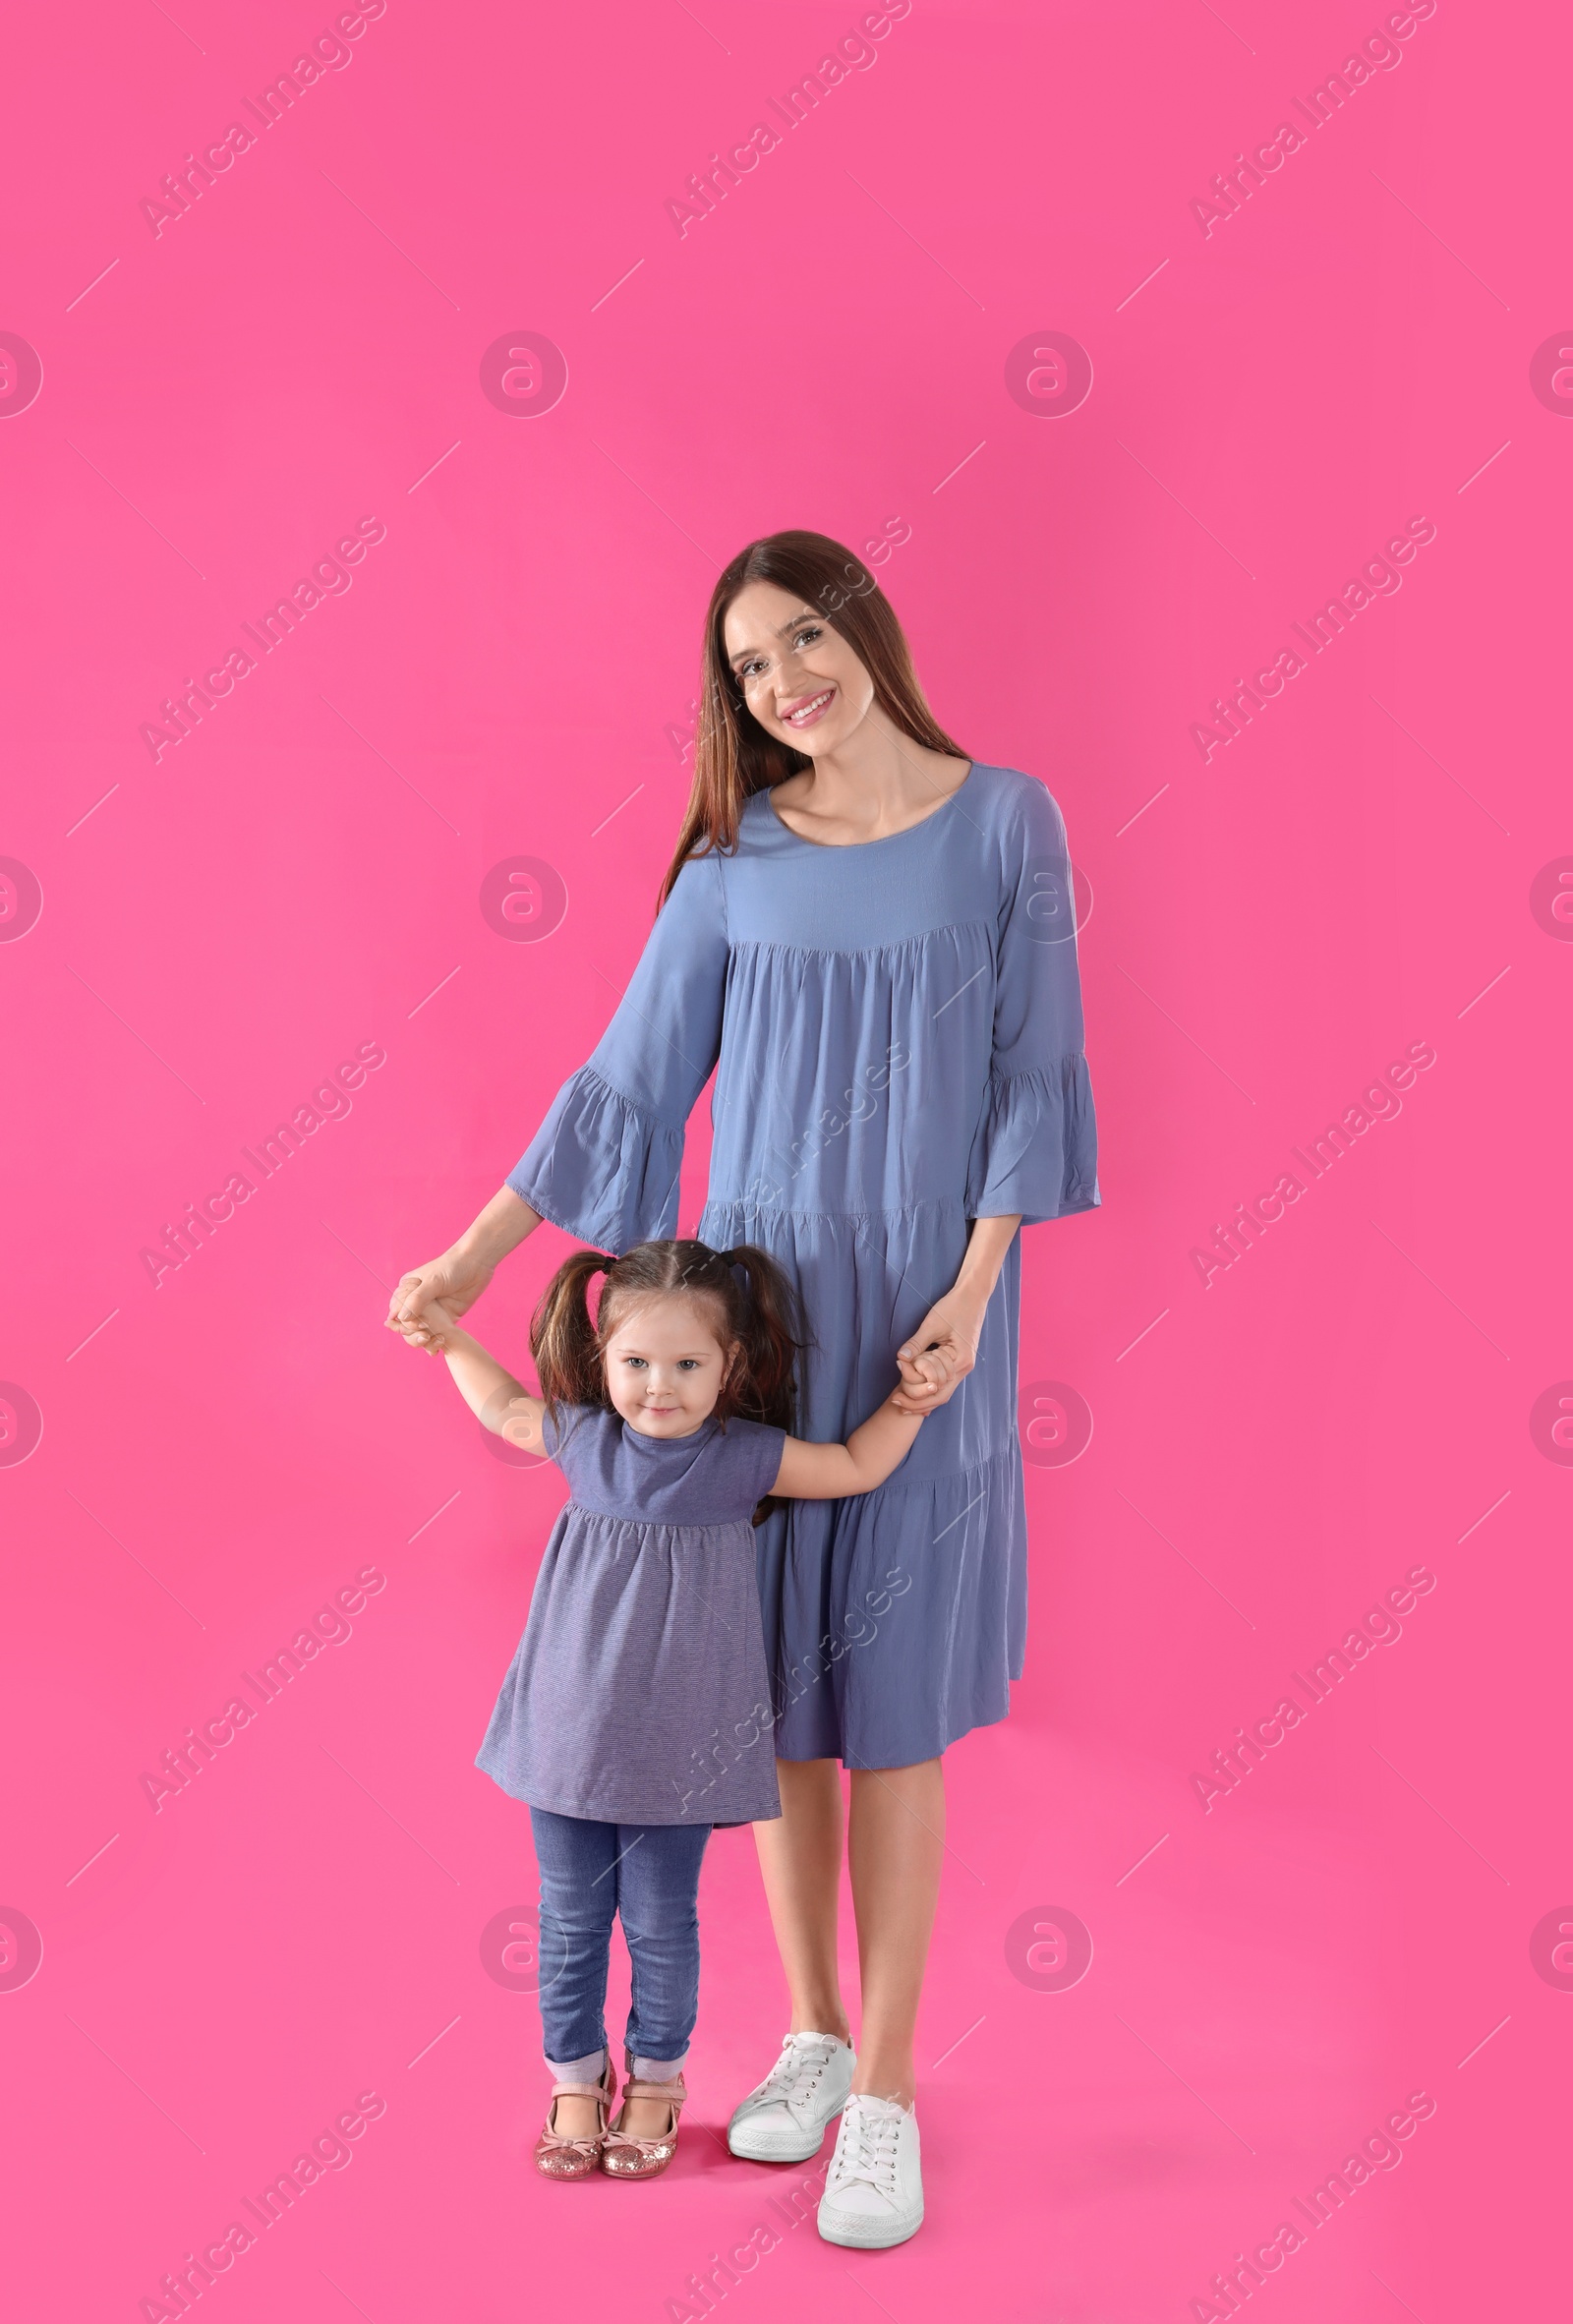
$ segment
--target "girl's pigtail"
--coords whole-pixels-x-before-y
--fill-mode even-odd
[[[591,1278],[616,1263],[609,1254],[584,1249],[570,1255],[549,1282],[532,1318],[530,1340],[544,1401],[552,1408],[554,1423],[559,1405],[605,1405],[607,1400],[595,1325],[590,1314],[586,1294]]]
[[[726,1388],[727,1408],[738,1416],[793,1431],[795,1421],[794,1373],[798,1354],[809,1344],[805,1336],[801,1305],[796,1289],[780,1264],[762,1248],[743,1243],[721,1254],[727,1264],[746,1275],[746,1290],[739,1299],[735,1329],[741,1347]]]

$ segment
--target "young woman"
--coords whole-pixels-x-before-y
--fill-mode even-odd
[[[417,1345],[432,1345],[433,1303],[462,1313],[541,1218],[612,1251],[673,1235],[687,1114],[718,1064],[709,1198],[695,1233],[711,1246],[761,1245],[795,1283],[817,1336],[801,1366],[800,1424],[806,1436],[840,1440],[884,1394],[893,1348],[904,1359],[897,1403],[930,1421],[897,1478],[857,1500],[796,1503],[758,1529],[758,1560],[783,1814],[755,1831],[792,2008],[782,2058],[732,2121],[733,2151],[782,2162],[807,2159],[843,2114],[819,2221],[830,2239],[873,2247],[903,2241],[922,2220],[912,2043],[944,1844],[943,1751],[970,1728],[1004,1718],[1024,1650],[1026,1537],[1017,1420],[1020,1227],[1096,1206],[1099,1196],[1064,821],[1045,787],[1020,773],[969,761],[928,711],[897,617],[870,573],[825,537],[792,531],[750,544],[722,573],[706,619],[703,698],[692,794],[652,934],[618,1010],[589,1062],[568,1079],[508,1182],[452,1249],[400,1280],[387,1320]],[[860,2050],[854,2055],[837,1974],[837,1900],[844,1819],[838,1761],[851,1772],[848,1851],[860,1955]],[[858,1619],[868,1590],[895,1572],[906,1586],[869,1637]]]

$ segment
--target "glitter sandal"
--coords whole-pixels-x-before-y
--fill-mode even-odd
[[[554,2082],[552,2087],[552,2104],[543,2132],[537,2142],[534,2157],[536,2169],[549,2178],[563,2179],[585,2178],[596,2171],[608,2132],[608,2117],[616,2092],[616,2074],[609,2054],[601,2079],[594,2085],[577,2082]],[[598,2108],[598,2129],[586,2137],[569,2137],[554,2128],[556,2099],[566,2095],[594,2099]]]
[[[622,2093],[624,2103],[617,2121],[607,2130],[601,2146],[600,2167],[608,2175],[626,2179],[651,2179],[668,2169],[677,2149],[679,2117],[687,2095],[681,2074],[669,2081],[651,2081],[633,2077],[625,2080]],[[627,2133],[619,2126],[628,2099],[664,2099],[670,2103],[670,2123],[660,2135],[640,2137]]]

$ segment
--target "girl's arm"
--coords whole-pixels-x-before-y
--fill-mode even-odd
[[[843,1443],[812,1443],[791,1437],[786,1439],[773,1492],[786,1498],[840,1498],[860,1495],[883,1483],[895,1471],[914,1442],[924,1415],[902,1411],[893,1395]]]
[[[544,1454],[541,1425],[546,1404],[527,1390],[470,1335],[453,1322],[448,1309],[434,1302],[434,1321],[441,1334],[448,1368],[466,1402],[485,1426],[521,1450]]]

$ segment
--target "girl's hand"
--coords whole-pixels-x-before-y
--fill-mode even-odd
[[[981,1304],[954,1289],[933,1306],[919,1326],[896,1353],[902,1380],[892,1400],[898,1410],[926,1417],[949,1400],[961,1379],[974,1367],[986,1302]]]
[[[444,1349],[443,1327],[467,1310],[489,1286],[495,1269],[492,1264],[457,1246],[437,1259],[403,1276],[391,1297],[385,1327],[400,1333],[410,1345],[438,1356]]]

